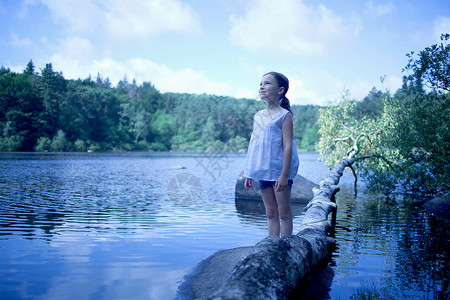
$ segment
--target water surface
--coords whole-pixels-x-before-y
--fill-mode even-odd
[[[243,155],[233,154],[227,155],[145,154],[0,154],[0,267],[2,274],[0,281],[0,293],[3,299],[174,299],[177,288],[183,278],[198,262],[219,250],[256,244],[267,235],[264,208],[254,205],[235,205],[234,186],[245,160]],[[402,199],[387,200],[384,196],[369,194],[361,183],[356,196],[352,186],[352,175],[347,173],[341,181],[342,190],[337,196],[338,210],[336,226],[337,248],[329,263],[334,275],[329,294],[334,299],[347,299],[361,287],[375,283],[385,291],[432,299],[441,291],[448,290],[448,224]],[[300,174],[316,183],[329,172],[324,165],[316,162],[317,154],[301,154]],[[295,206],[294,231],[299,227],[303,215],[302,207]]]

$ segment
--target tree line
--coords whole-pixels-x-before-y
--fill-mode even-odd
[[[124,77],[114,88],[108,78],[104,79],[100,77],[74,80],[66,80],[62,73],[54,71],[50,62],[40,72],[36,71],[31,59],[22,73],[16,73],[5,67],[0,68],[0,151],[174,151],[199,152],[231,152],[242,151],[247,148],[253,124],[253,115],[258,110],[264,108],[264,102],[250,99],[239,99],[225,96],[167,93],[160,93],[149,81],[138,85],[134,79],[131,83]],[[295,116],[294,132],[297,143],[302,150],[313,151],[318,140],[318,131],[317,122],[319,106],[309,105],[293,105],[292,109]]]

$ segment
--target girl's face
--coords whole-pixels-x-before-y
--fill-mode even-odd
[[[279,87],[277,82],[274,76],[270,74],[263,76],[260,83],[259,94],[260,98],[263,100],[271,102],[279,101],[280,98],[284,91],[284,87]]]

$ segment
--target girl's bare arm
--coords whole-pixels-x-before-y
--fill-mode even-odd
[[[284,153],[283,156],[283,166],[281,174],[276,184],[276,190],[281,191],[286,189],[288,180],[288,176],[292,159],[293,132],[293,121],[291,113],[288,113],[285,118],[283,122],[282,129],[282,137]]]

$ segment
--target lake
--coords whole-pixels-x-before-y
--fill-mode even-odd
[[[264,209],[258,204],[236,205],[234,197],[235,182],[245,162],[245,154],[194,154],[152,153],[102,154],[93,153],[73,154],[13,154],[0,154],[0,267],[2,274],[0,281],[0,294],[3,299],[174,299],[179,285],[185,276],[199,262],[218,250],[254,245],[267,235]],[[336,200],[338,207],[335,235],[337,245],[327,269],[331,275],[328,295],[333,299],[345,299],[365,291],[394,296],[398,299],[449,299],[449,223],[422,209],[415,201],[401,197],[391,198],[368,192],[361,180],[354,191],[352,174],[348,172],[342,178]],[[300,174],[316,183],[328,174],[328,169],[317,160],[318,154],[300,153]],[[294,205],[294,232],[298,231],[303,215],[303,206]]]

